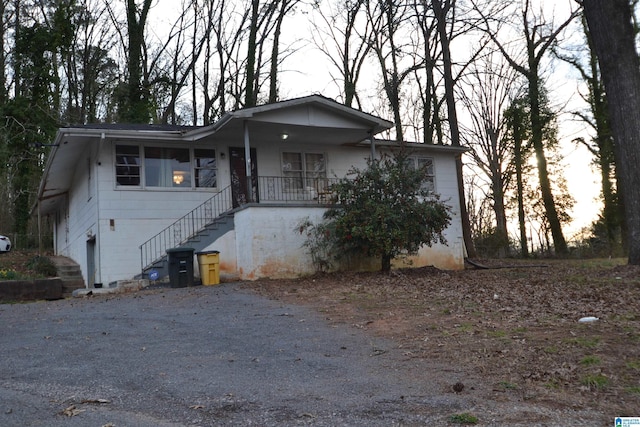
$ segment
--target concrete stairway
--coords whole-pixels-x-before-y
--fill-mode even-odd
[[[57,270],[57,274],[62,280],[62,296],[67,297],[71,296],[74,290],[85,288],[85,283],[79,265],[69,258],[62,256],[51,256],[50,259],[55,265]]]
[[[217,218],[180,246],[194,249],[195,252],[202,251],[229,231],[234,229],[234,213],[225,213]],[[165,255],[143,269],[143,274],[135,277],[136,279],[147,278],[150,271],[154,270],[157,274],[159,279],[167,277],[169,273],[169,266],[167,256]]]

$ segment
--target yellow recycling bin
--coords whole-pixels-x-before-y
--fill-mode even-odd
[[[199,269],[202,285],[216,285],[220,283],[219,251],[205,251],[196,253],[198,259]]]

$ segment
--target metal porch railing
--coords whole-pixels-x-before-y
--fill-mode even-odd
[[[340,180],[337,178],[312,178],[272,176],[258,176],[259,202],[299,202],[303,203],[307,202],[326,203],[330,202],[331,196],[331,186]]]
[[[194,236],[221,215],[232,210],[232,206],[231,187],[227,187],[157,234],[145,242],[140,246],[141,256],[141,266],[143,270],[152,263],[160,259],[166,254],[166,250],[171,248],[180,246]]]
[[[140,246],[142,271],[143,270],[166,255],[166,250],[172,248],[180,246],[196,235],[221,215],[233,209],[232,187],[230,186],[222,190],[206,201],[145,242]],[[314,178],[271,176],[258,176],[258,199],[260,203],[293,203],[322,204],[331,202],[331,186],[340,180],[336,178]]]

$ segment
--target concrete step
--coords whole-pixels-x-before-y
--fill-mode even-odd
[[[57,275],[62,279],[63,297],[71,296],[72,292],[77,289],[81,289],[86,287],[81,270],[79,265],[69,258],[61,256],[54,256],[49,258],[56,265]]]
[[[68,297],[72,296],[73,291],[80,289],[85,289],[85,284],[82,278],[79,280],[62,280],[62,297]]]

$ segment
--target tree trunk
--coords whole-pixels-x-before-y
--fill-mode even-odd
[[[269,103],[275,103],[278,99],[278,74],[279,52],[279,41],[281,33],[281,28],[283,20],[287,12],[287,9],[289,5],[289,0],[282,0],[281,9],[276,21],[276,25],[274,30],[272,51],[271,55],[270,80]]]
[[[384,273],[389,273],[391,269],[391,256],[387,254],[383,254],[381,260],[381,271]]]
[[[255,73],[256,61],[257,38],[259,6],[259,0],[252,0],[252,7],[248,45],[248,50],[246,68],[245,101],[244,108],[256,106],[256,94],[254,94]]]
[[[628,0],[583,0],[584,11],[600,66],[602,76],[607,95],[612,130],[615,140],[616,163],[623,193],[629,249],[628,262],[633,265],[640,265],[640,170],[638,166],[640,162],[640,63],[635,44],[635,32],[632,23],[632,13]]]
[[[6,62],[5,45],[5,34],[7,31],[5,19],[5,2],[1,0],[0,5],[0,35],[2,38],[0,41],[0,65],[2,68],[0,71],[0,105],[5,105],[7,97],[6,86],[6,72],[7,66]]]
[[[449,36],[446,26],[446,16],[449,9],[443,9],[440,0],[432,0],[431,2],[437,21],[437,28],[440,38],[442,50],[445,92],[451,136],[451,144],[454,146],[461,146],[460,134],[455,103],[455,96],[454,91],[455,83],[452,72],[452,65],[449,41]],[[456,156],[456,168],[459,192],[459,201],[462,223],[463,237],[468,257],[475,257],[476,253],[472,237],[470,220],[466,205],[463,181],[463,166],[461,156]]]
[[[616,197],[615,185],[612,179],[615,168],[615,160],[613,140],[611,132],[605,92],[592,39],[584,16],[582,22],[589,52],[589,65],[590,77],[586,79],[590,90],[590,105],[593,116],[593,120],[596,133],[595,141],[597,148],[597,157],[601,172],[603,206],[602,215],[606,231],[610,256],[615,247],[621,228],[620,206]]]
[[[530,70],[528,74],[530,111],[531,121],[531,138],[536,157],[540,189],[547,219],[549,223],[550,228],[554,245],[555,252],[562,255],[567,254],[568,250],[555,204],[548,173],[547,162],[544,152],[543,131],[540,103],[539,78],[538,75],[537,64],[530,61]],[[530,53],[530,60],[534,57],[533,53]]]
[[[516,193],[518,216],[520,243],[521,258],[526,258],[529,256],[528,245],[526,230],[526,220],[524,206],[523,160],[524,124],[524,112],[519,105],[514,103],[511,108],[512,110],[512,131],[514,142],[514,163],[516,179]]]
[[[148,123],[150,115],[147,96],[143,86],[142,75],[142,54],[144,43],[144,30],[148,14],[151,4],[151,0],[144,0],[143,4],[138,17],[138,7],[135,0],[127,0],[127,25],[129,45],[127,62],[128,68],[127,105],[123,115],[123,120],[134,123]]]
[[[17,98],[21,96],[22,92],[22,65],[23,61],[19,54],[14,60],[13,68],[14,90],[14,97]],[[14,0],[14,40],[18,40],[21,36],[21,24],[20,24],[22,8],[21,5],[21,0]]]

